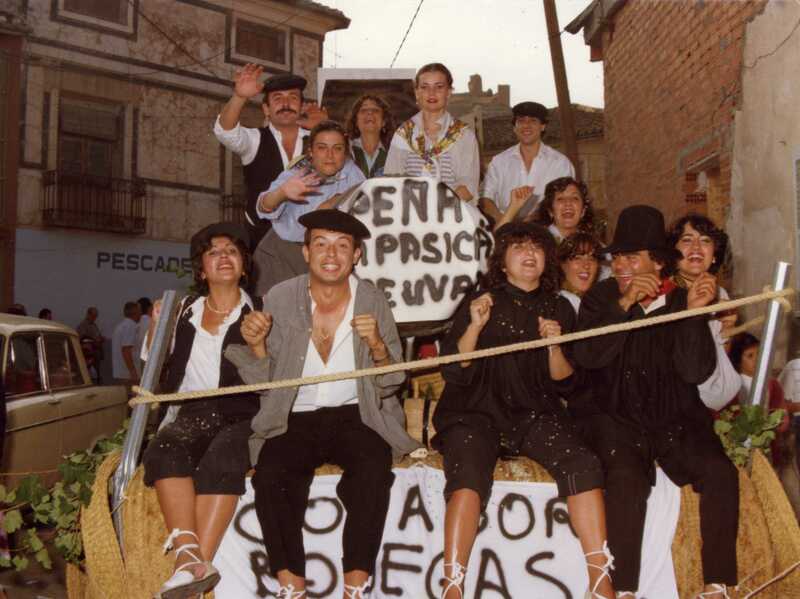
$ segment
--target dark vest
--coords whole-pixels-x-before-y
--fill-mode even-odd
[[[191,296],[186,299],[179,315],[176,327],[174,348],[165,365],[166,375],[162,387],[165,393],[177,392],[184,378],[187,364],[189,360],[196,332],[195,326],[189,321],[193,313],[191,306],[198,296]],[[224,355],[225,349],[231,344],[247,345],[240,332],[241,322],[251,309],[245,303],[238,320],[230,325],[223,340],[218,387],[226,387],[244,384],[238,373],[237,369]],[[259,407],[258,394],[252,393],[191,401],[186,404],[198,408],[200,403],[212,406],[226,414],[248,417],[255,415]],[[255,310],[262,310],[263,302],[259,296],[252,299]]]
[[[256,211],[258,196],[269,188],[272,183],[284,169],[280,150],[277,141],[268,126],[259,129],[260,135],[259,146],[254,160],[243,168],[247,192],[247,200],[246,211],[250,221],[250,230],[252,239],[252,247],[255,248],[259,241],[271,226],[270,222],[264,219],[260,219]],[[305,137],[303,147],[305,148]]]
[[[357,146],[352,146],[352,152],[355,163],[362,171],[366,178],[381,176],[383,172],[388,153],[385,148],[381,147],[379,148],[377,157],[371,169],[368,168],[368,164],[364,150]]]

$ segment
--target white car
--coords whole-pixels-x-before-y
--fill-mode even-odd
[[[8,473],[48,471],[56,468],[66,454],[90,448],[100,437],[112,434],[121,427],[128,410],[126,389],[121,386],[100,386],[93,383],[88,372],[77,333],[68,326],[47,320],[0,314],[0,367],[6,395],[7,423],[1,472]],[[58,475],[42,476],[50,480]]]

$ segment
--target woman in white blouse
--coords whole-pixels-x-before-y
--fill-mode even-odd
[[[239,496],[245,492],[245,476],[250,467],[248,441],[251,432],[250,421],[259,408],[258,396],[250,393],[187,401],[171,409],[156,436],[150,441],[143,455],[145,485],[154,486],[169,534],[164,550],[175,549],[175,571],[155,595],[156,599],[181,599],[200,595],[213,587],[220,577],[211,561],[234,513]],[[172,348],[165,364],[166,376],[162,391],[196,391],[243,384],[235,366],[224,357],[224,349],[231,344],[244,344],[239,323],[253,308],[260,309],[260,301],[253,302],[243,288],[250,263],[249,236],[244,227],[231,223],[218,223],[206,227],[192,237],[190,246],[195,285],[200,294],[188,297],[182,304],[176,324]],[[157,301],[143,355],[145,361],[154,328],[160,316],[160,306]]]
[[[398,128],[392,139],[384,170],[386,175],[402,175],[418,177],[429,177],[448,184],[463,201],[477,199],[480,170],[479,150],[475,134],[465,123],[453,117],[446,109],[452,92],[453,78],[448,68],[440,63],[431,63],[420,68],[415,77],[415,95],[420,111]]]

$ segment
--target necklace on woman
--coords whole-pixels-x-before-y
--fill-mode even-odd
[[[225,316],[228,316],[232,312],[234,308],[231,308],[227,310],[218,310],[214,308],[211,304],[211,298],[206,296],[205,302],[206,306],[211,312]]]

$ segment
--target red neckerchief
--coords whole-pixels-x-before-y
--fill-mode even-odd
[[[671,278],[666,278],[661,280],[661,284],[658,295],[654,297],[649,297],[645,298],[638,303],[642,304],[646,308],[661,295],[665,295],[678,287]]]

